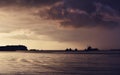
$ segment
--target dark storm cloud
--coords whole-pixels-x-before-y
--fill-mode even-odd
[[[28,11],[29,12],[33,12],[34,10],[33,11],[29,10],[29,7],[27,6],[34,7],[34,6],[36,7],[38,11],[34,14],[35,16],[46,17],[47,13],[49,13],[49,14],[48,18],[53,20],[60,20],[60,23],[62,27],[70,27],[79,28],[83,27],[85,28],[96,27],[113,28],[119,25],[120,18],[119,13],[120,13],[119,8],[119,0],[114,1],[112,0],[0,0],[0,5],[3,6],[7,6],[9,9],[9,6],[13,6],[17,5],[21,7],[25,7],[25,5],[27,9],[24,9]],[[40,11],[39,13],[39,9],[43,8],[42,7],[46,7],[47,5],[51,5],[49,10],[48,8],[47,11],[43,13],[40,9]],[[33,25],[26,27],[24,27],[28,25],[24,25],[23,28],[34,28]],[[35,26],[35,30],[33,31],[37,31],[36,27],[37,29],[38,27],[38,31],[41,32],[38,26]],[[37,20],[35,19],[30,21],[30,24],[35,24],[34,20]],[[54,35],[57,36],[59,35]],[[17,11],[19,11],[18,9]],[[22,16],[21,14],[20,16]],[[26,17],[25,15],[24,17]],[[39,24],[41,24],[40,22]],[[56,25],[58,25],[57,23]],[[47,29],[49,29],[48,27]],[[58,31],[57,29],[56,31]],[[53,32],[55,32],[54,30]],[[75,39],[77,39],[76,37]],[[28,18],[27,19],[28,21]],[[34,23],[31,23],[32,22]]]
[[[0,6],[3,7],[7,7],[11,6],[15,7],[18,6],[22,7],[26,7],[28,9],[24,9],[32,13],[34,14],[32,15],[43,17],[54,20],[60,20],[60,22],[59,22],[62,27],[68,27],[79,28],[83,27],[87,28],[94,27],[113,28],[119,26],[120,24],[120,9],[119,5],[120,1],[118,0],[0,0]],[[32,7],[33,7],[37,8],[37,12],[36,10],[30,11],[32,10],[28,10]],[[52,5],[48,7],[51,9],[46,9],[42,7],[47,7],[45,6],[50,5]],[[41,8],[45,9],[43,10],[41,10]],[[32,12],[35,11],[34,13]]]
[[[120,1],[118,0],[63,0],[63,3],[57,4],[59,5],[54,5],[49,11],[49,18],[51,18],[55,20],[63,20],[60,22],[61,26],[66,27],[72,27],[76,28],[85,27],[89,28],[90,27],[98,27],[113,28],[120,25],[120,13],[119,9],[120,9],[119,5]]]

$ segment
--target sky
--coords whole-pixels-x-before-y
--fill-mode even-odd
[[[120,48],[120,5],[119,7],[120,0],[0,0],[0,45],[25,45],[30,49],[34,49],[32,48],[39,49],[47,49],[52,50],[52,49],[56,50],[68,48],[74,48],[83,49],[87,47],[87,46],[91,46],[96,47],[100,49],[111,49],[115,48],[116,49]]]

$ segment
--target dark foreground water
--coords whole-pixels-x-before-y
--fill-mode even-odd
[[[11,75],[120,75],[120,54],[72,54],[52,53],[31,53],[13,52],[0,52],[0,75],[6,74]]]

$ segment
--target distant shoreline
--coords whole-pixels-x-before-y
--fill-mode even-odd
[[[120,51],[94,51],[88,52],[84,51],[72,52],[58,51],[41,51],[43,52],[39,51],[0,51],[0,53],[8,53],[6,52],[11,53],[31,53],[44,54],[120,54]]]
[[[44,53],[57,54],[120,54],[120,51],[112,51],[108,50],[108,51],[103,50],[99,51],[78,51],[74,52],[76,51],[68,52],[67,52],[63,50],[45,50],[43,51],[15,51],[17,52],[30,53]]]

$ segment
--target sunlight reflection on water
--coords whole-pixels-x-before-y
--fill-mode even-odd
[[[98,54],[64,54],[40,53],[31,53],[13,52],[0,52],[0,74],[10,74],[14,75],[19,74],[32,74],[49,75],[91,75],[89,74],[96,75],[120,75],[119,70],[120,72],[120,59],[119,61],[120,55],[115,54],[117,55],[111,54],[112,55]]]

